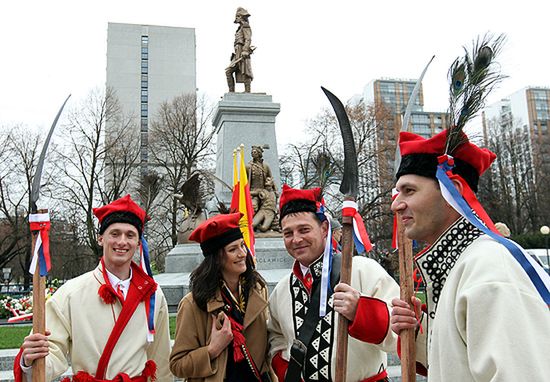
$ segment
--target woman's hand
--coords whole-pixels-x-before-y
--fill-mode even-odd
[[[214,359],[218,357],[225,348],[230,344],[233,339],[233,335],[231,329],[231,322],[227,317],[224,312],[220,312],[217,317],[213,316],[210,340],[208,347],[208,351],[210,359]],[[222,322],[221,327],[216,326],[218,322]]]

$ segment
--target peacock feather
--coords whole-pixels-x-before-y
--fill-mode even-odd
[[[454,61],[449,70],[450,92],[450,103],[448,112],[450,119],[450,128],[447,135],[446,153],[450,154],[468,138],[462,133],[464,127],[483,107],[487,96],[495,86],[499,84],[506,76],[501,74],[495,59],[500,52],[505,39],[504,33],[496,37],[491,34],[487,34],[482,38],[478,38],[473,44],[471,52],[464,48],[465,54]]]

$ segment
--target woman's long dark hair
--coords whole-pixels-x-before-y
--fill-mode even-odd
[[[222,268],[221,261],[223,254],[223,247],[215,254],[206,256],[198,267],[193,270],[190,276],[190,289],[194,300],[198,307],[204,311],[207,311],[207,305],[208,301],[214,298],[222,280]],[[244,278],[244,288],[243,292],[247,297],[250,290],[258,284],[266,288],[266,282],[256,270],[254,265],[254,261],[249,250],[246,259],[246,271],[240,276]]]

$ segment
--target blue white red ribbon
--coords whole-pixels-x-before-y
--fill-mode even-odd
[[[51,270],[51,261],[49,247],[50,218],[48,213],[42,213],[38,214],[33,214],[29,215],[30,228],[31,232],[38,232],[37,238],[35,244],[33,255],[30,266],[29,272],[34,275],[38,262],[39,266],[39,272],[41,277],[47,276],[49,271]]]
[[[328,217],[325,212],[325,206],[322,204],[318,204],[318,208],[317,215],[321,221],[327,220],[328,224],[328,230],[323,257],[323,261],[321,283],[319,313],[320,317],[324,317],[326,314],[326,309],[330,285],[330,276],[332,268],[333,249],[332,244],[332,228]]]
[[[550,305],[550,276],[516,243],[492,231],[478,216],[486,216],[485,211],[478,211],[470,205],[477,204],[479,209],[483,209],[473,194],[473,199],[469,204],[456,188],[447,174],[454,166],[452,157],[448,156],[443,156],[439,158],[439,163],[436,173],[444,199],[458,212],[477,228],[490,237],[506,247],[506,248],[519,263],[522,267],[547,305]],[[467,187],[466,183],[462,183]]]
[[[155,297],[156,293],[153,292],[149,300],[145,302],[146,313],[148,325],[147,340],[150,343],[154,341],[155,328],[154,325]],[[151,277],[153,277],[152,269],[150,265],[149,250],[148,244],[143,234],[142,233],[141,240],[140,260],[140,265],[144,271]]]
[[[372,244],[370,240],[367,232],[362,218],[358,211],[358,206],[356,202],[347,200],[343,202],[342,216],[352,217],[353,227],[352,231],[353,235],[354,243],[358,253],[361,254],[372,250]]]

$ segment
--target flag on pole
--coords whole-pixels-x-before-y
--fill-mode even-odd
[[[244,158],[244,145],[242,144],[234,153],[234,186],[231,205],[231,211],[240,212],[244,215],[240,219],[239,225],[243,235],[244,241],[250,250],[253,257],[255,257],[255,251],[254,247],[255,243],[254,234],[252,223],[254,213],[247,176],[246,168]],[[239,169],[237,175],[237,156],[239,156]]]
[[[232,212],[236,212],[239,211],[239,180],[238,176],[237,155],[237,149],[233,150],[233,190],[230,208]]]

